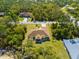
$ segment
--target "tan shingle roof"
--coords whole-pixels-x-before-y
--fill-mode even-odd
[[[35,36],[39,34],[39,35],[43,35],[48,36],[48,32],[47,34],[44,30],[34,30],[36,31],[32,31],[28,36],[28,38],[34,37]]]

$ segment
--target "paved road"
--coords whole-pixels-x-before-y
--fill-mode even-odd
[[[20,22],[20,24],[49,24],[56,23],[58,22]]]

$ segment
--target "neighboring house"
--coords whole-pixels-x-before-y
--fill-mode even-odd
[[[45,29],[44,28],[42,29],[41,27],[40,29],[36,29],[29,33],[31,34],[28,35],[28,39],[31,39],[36,41],[36,42],[49,41],[49,36]]]
[[[28,12],[22,12],[18,15],[23,18],[24,18],[24,20],[20,22],[26,22],[31,21],[32,15],[32,13]]]
[[[70,59],[79,59],[79,38],[75,38],[77,39],[68,39],[70,40],[66,39],[68,40],[65,39],[63,40],[64,44],[67,49],[68,54],[69,52]]]

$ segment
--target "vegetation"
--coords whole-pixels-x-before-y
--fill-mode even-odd
[[[72,23],[68,23],[66,24],[52,24],[52,30],[53,28],[52,33],[54,34],[52,34],[55,38],[59,40],[60,39],[67,39],[78,38],[79,36],[78,32],[79,28],[78,25],[76,28],[75,25]]]
[[[11,17],[7,16],[0,18],[0,21],[1,23],[0,23],[0,44],[1,46],[0,46],[1,48],[6,48],[6,47],[10,46],[10,47],[18,47],[21,46],[22,40],[24,40],[25,37],[26,29],[24,26],[18,25],[18,24],[16,25],[14,22],[13,24],[10,24],[10,21],[11,21]],[[19,42],[19,43],[18,43]],[[4,43],[4,44],[3,43]],[[3,45],[3,46],[2,46]]]
[[[40,44],[35,44],[33,41],[30,41],[30,40],[26,41],[26,43],[23,46],[24,46],[23,51],[25,51],[23,56],[27,56],[25,58],[32,58],[32,59],[47,59],[50,58],[50,59],[63,59],[63,58],[65,59],[69,59],[69,57],[64,47],[63,47],[63,44],[62,41],[51,41],[51,42],[46,42],[41,44],[41,45]],[[61,53],[62,52],[62,53]],[[64,58],[65,57],[65,58]]]

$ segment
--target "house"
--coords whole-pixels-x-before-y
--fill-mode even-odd
[[[36,29],[31,32],[30,33],[28,36],[28,39],[31,39],[36,41],[36,43],[41,43],[42,42],[49,41],[50,38],[49,37],[48,32],[47,34],[46,30],[42,29]]]
[[[27,22],[32,20],[32,13],[28,12],[22,12],[18,15],[23,18],[23,22],[22,20],[21,23],[27,23]]]

